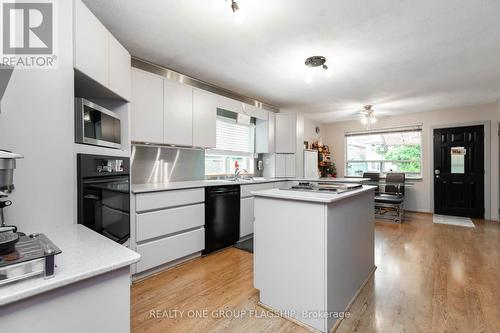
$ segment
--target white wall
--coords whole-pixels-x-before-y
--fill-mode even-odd
[[[409,114],[380,118],[374,128],[418,124],[422,124],[423,174],[423,179],[407,190],[407,199],[405,204],[407,209],[417,211],[432,212],[433,206],[431,162],[432,152],[432,130],[436,127],[487,123],[485,130],[491,137],[490,142],[485,142],[486,154],[490,161],[485,167],[487,173],[485,203],[486,212],[485,217],[498,220],[499,180],[499,144],[497,135],[500,116],[500,100],[498,103],[469,107],[465,107]],[[336,164],[339,176],[344,176],[345,168],[345,154],[344,135],[345,131],[362,130],[363,126],[357,119],[356,121],[340,122],[326,125],[324,139],[325,143],[329,145],[333,155],[333,159]]]
[[[10,197],[14,204],[6,210],[6,219],[26,232],[43,232],[45,226],[69,223],[73,223],[74,203],[74,180],[75,174],[73,148],[74,137],[73,126],[73,97],[74,93],[72,35],[72,1],[57,1],[57,16],[58,66],[57,70],[15,70],[2,102],[2,112],[0,116],[0,148],[23,154],[26,158],[18,160],[14,178],[16,189]]]
[[[309,143],[310,144],[317,140],[321,141],[325,134],[324,131],[324,124],[322,124],[314,120],[307,118],[307,115],[304,115],[304,141],[308,141]],[[316,126],[320,126],[320,135],[316,134],[315,130]]]

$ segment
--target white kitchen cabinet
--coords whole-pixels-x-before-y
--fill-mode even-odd
[[[248,115],[257,119],[264,120],[268,120],[268,111],[261,108],[256,107],[253,105],[243,103],[243,109],[244,113]]]
[[[179,206],[188,205],[199,203],[203,203],[205,200],[205,192],[204,188],[194,188],[192,189],[188,189],[154,192],[136,194],[136,212],[150,211]]]
[[[135,194],[134,211],[132,223],[132,242],[135,246],[136,251],[141,254],[141,261],[136,265],[134,273],[139,273],[183,258],[187,256],[195,255],[204,249],[204,229],[205,221],[204,188],[192,188],[167,191],[152,192]]]
[[[251,192],[256,191],[270,189],[274,188],[274,183],[262,183],[242,185],[240,187],[240,198],[241,196],[240,205],[240,238],[253,234],[254,216],[254,198]]]
[[[275,176],[279,178],[287,177],[286,174],[286,154],[276,154],[275,159]]]
[[[196,147],[212,148],[216,148],[216,120],[217,114],[216,95],[206,91],[198,89],[193,89],[193,121],[192,126],[193,140],[192,145]]]
[[[243,103],[239,101],[223,96],[217,95],[217,108],[219,108],[230,111],[238,113],[243,113]]]
[[[136,215],[136,241],[139,242],[176,233],[182,231],[204,226],[205,222],[205,204],[197,204],[150,212]]]
[[[286,177],[292,177],[292,178],[296,177],[296,155],[294,154],[286,154],[285,157],[286,173],[285,171]]]
[[[256,153],[274,153],[275,149],[275,122],[276,114],[272,112],[268,112],[268,116],[267,120],[257,119],[256,122]]]
[[[296,161],[295,154],[276,154],[275,167],[275,176],[279,178],[288,177],[292,178],[296,177]]]
[[[192,146],[193,140],[193,88],[189,86],[184,85],[167,80],[165,80],[164,83],[164,143],[185,146]]]
[[[108,82],[108,31],[95,16],[83,3],[81,0],[76,0],[74,12],[75,17],[74,32],[74,65],[76,69],[85,74],[102,85],[107,86]]]
[[[145,243],[137,246],[137,252],[141,255],[141,259],[137,264],[137,273],[150,269],[187,256],[195,253],[200,252],[204,249],[204,228],[198,229],[179,234]]]
[[[295,153],[297,146],[297,115],[284,113],[285,114],[280,113],[276,115],[275,143],[275,149],[276,153]]]
[[[131,73],[131,57],[129,53],[116,39],[97,18],[85,5],[81,0],[76,0],[74,11],[74,68],[81,72],[104,87],[108,89],[125,100],[129,101],[131,97],[131,81],[130,77]]]
[[[131,58],[128,52],[118,41],[115,37],[110,34],[108,36],[109,64],[109,89],[116,93],[120,96],[127,100],[131,100]]]
[[[251,191],[255,191],[264,190],[273,188],[273,183],[256,183],[258,184],[254,184],[242,185],[240,187],[240,197],[243,198],[252,197]]]
[[[253,196],[248,198],[240,199],[240,238],[253,234],[254,219],[254,200]]]
[[[136,142],[163,143],[164,139],[163,108],[164,81],[161,77],[136,69],[132,69],[132,92],[131,115],[131,140]]]

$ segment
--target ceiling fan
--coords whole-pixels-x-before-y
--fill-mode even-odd
[[[365,105],[363,108],[362,112],[361,110],[362,115],[361,122],[366,126],[364,127],[368,129],[370,128],[372,124],[374,124],[377,120],[374,115],[373,105]]]

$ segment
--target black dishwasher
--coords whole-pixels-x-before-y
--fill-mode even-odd
[[[216,251],[234,244],[239,240],[240,226],[240,185],[234,186],[218,186],[205,188],[205,249],[202,254],[207,254]]]

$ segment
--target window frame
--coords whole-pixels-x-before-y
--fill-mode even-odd
[[[349,163],[379,163],[380,170],[383,170],[383,164],[385,163],[418,162],[420,166],[420,173],[412,172],[404,172],[407,179],[416,180],[423,180],[423,156],[424,152],[423,141],[423,132],[421,126],[417,127],[413,127],[391,128],[368,131],[359,131],[351,133],[344,133],[344,172],[344,177],[349,178],[362,178],[364,176],[348,175],[348,167]],[[416,160],[348,160],[348,137],[353,136],[358,136],[391,133],[400,133],[402,132],[420,132],[420,158]],[[387,172],[380,171],[380,178],[385,180]]]
[[[252,146],[252,152],[219,149],[215,148],[205,149],[205,162],[207,155],[211,155],[220,156],[226,158],[249,158],[248,175],[252,176],[255,175],[255,166],[256,132],[256,128],[255,124],[251,123],[247,125],[250,129],[250,142]],[[214,177],[229,176],[233,173],[207,173],[206,162],[205,163],[205,177]],[[218,115],[216,120],[231,123],[237,123],[236,119],[229,118],[224,116]],[[229,165],[229,169],[231,168]]]

